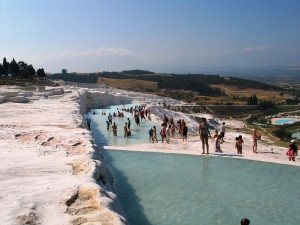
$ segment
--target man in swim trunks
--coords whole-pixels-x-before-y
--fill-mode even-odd
[[[112,126],[113,131],[113,135],[116,136],[117,136],[117,124],[116,126],[115,121]]]

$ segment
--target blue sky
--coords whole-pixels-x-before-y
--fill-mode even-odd
[[[143,69],[158,72],[201,72],[202,67],[243,67],[266,66],[300,66],[300,0],[0,0],[0,63],[5,56],[9,62],[13,57],[17,61],[24,61],[36,68],[44,68],[48,73],[60,72],[64,67],[70,72],[96,72],[105,70],[118,71],[129,69]]]

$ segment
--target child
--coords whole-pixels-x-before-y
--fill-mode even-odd
[[[239,139],[239,137],[236,137],[235,140],[235,147],[237,150],[237,143]]]
[[[215,141],[217,139],[219,134],[218,135],[218,130],[215,130],[215,132],[212,138],[211,142]]]
[[[241,135],[238,135],[240,136],[236,138],[236,142],[237,154],[241,154],[242,156],[242,148],[243,140]]]
[[[108,121],[106,121],[107,125],[107,130],[109,130],[110,122]]]
[[[298,149],[297,145],[296,145],[294,140],[291,140],[291,144],[289,146],[287,154],[289,159],[289,161],[295,161],[295,158],[296,154],[295,154]]]
[[[221,149],[222,138],[223,138],[222,134],[219,134],[216,140],[215,145],[215,152],[223,153],[223,151]]]

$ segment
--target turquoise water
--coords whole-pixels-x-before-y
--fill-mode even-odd
[[[300,131],[296,132],[292,134],[292,138],[296,138],[296,139],[300,140]]]
[[[114,176],[114,183],[115,189],[130,225],[181,225],[185,224],[194,225],[226,225],[239,224],[241,217],[247,217],[251,220],[251,224],[294,225],[299,224],[300,218],[299,208],[300,202],[300,179],[297,178],[300,171],[299,167],[294,167],[268,163],[264,163],[252,161],[205,156],[197,156],[139,152],[102,150],[106,164]],[[120,128],[120,134],[117,138],[112,136],[112,131],[107,131],[105,122],[108,116],[101,115],[102,110],[96,110],[97,115],[91,115],[93,136],[99,146],[110,145],[124,146],[135,143],[148,142],[147,131],[150,125],[149,121],[143,121],[141,127],[137,127],[132,120],[133,137],[123,138],[123,128]],[[116,122],[123,126],[124,122],[131,114],[125,114],[125,118],[113,118]],[[121,106],[115,106],[112,111]]]
[[[113,174],[115,188],[125,213],[131,225],[180,225],[184,224],[195,225],[224,225],[239,224],[239,220],[243,217],[247,217],[251,220],[251,224],[294,225],[299,224],[300,218],[299,208],[300,202],[300,193],[299,188],[300,182],[298,178],[299,168],[273,164],[234,159],[226,159],[215,157],[208,157],[168,154],[127,152],[123,151],[104,151],[105,160]]]
[[[296,122],[296,120],[294,119],[289,118],[285,118],[285,119],[276,120],[275,123],[275,124],[280,125],[292,123]]]
[[[113,114],[113,112],[121,111],[122,105],[116,105],[109,108],[111,109],[92,109],[88,116],[92,119],[91,126],[91,131],[93,132],[93,136],[98,146],[110,145],[115,146],[124,146],[132,144],[141,143],[147,142],[149,138],[148,137],[148,131],[150,128],[150,126],[156,126],[159,134],[161,127],[157,124],[150,121],[140,120],[140,126],[137,126],[131,113],[127,112],[123,112],[125,117],[113,117],[113,122],[117,123],[118,129],[118,137],[113,136],[111,125],[108,131],[107,128],[106,122],[108,119],[108,115],[109,113]],[[128,138],[124,138],[124,130],[123,128],[129,117],[131,124],[131,131],[132,135]],[[128,104],[123,107],[130,108],[134,104]],[[102,115],[102,113],[106,113],[106,115]],[[97,114],[93,115],[94,111]]]

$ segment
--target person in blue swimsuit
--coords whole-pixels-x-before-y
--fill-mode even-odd
[[[209,154],[209,150],[208,137],[211,137],[207,122],[206,118],[202,118],[202,121],[199,126],[199,131],[200,139],[202,142],[202,150],[203,150],[202,154],[205,154],[205,145],[206,147],[206,154]]]
[[[154,144],[153,134],[153,130],[151,126],[150,129],[148,131],[149,138],[149,142],[153,142]]]

